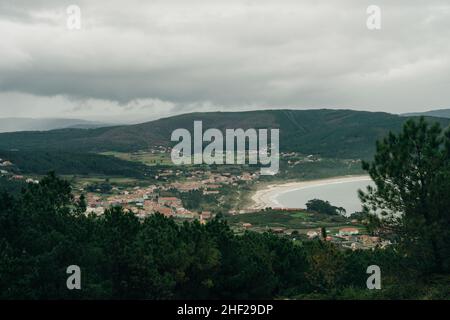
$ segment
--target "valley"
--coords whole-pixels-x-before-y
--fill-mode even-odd
[[[285,237],[311,239],[320,235],[320,230],[325,227],[332,240],[340,244],[339,229],[354,228],[359,236],[365,237],[367,233],[362,218],[356,219],[340,216],[329,216],[308,210],[302,205],[295,204],[287,207],[272,208],[252,206],[252,196],[270,185],[281,184],[363,174],[361,160],[373,153],[373,141],[385,132],[399,129],[406,118],[394,115],[344,110],[274,111],[270,110],[238,113],[199,113],[177,116],[137,125],[108,127],[95,129],[67,129],[44,132],[21,132],[0,134],[0,156],[7,165],[3,165],[1,185],[10,185],[36,181],[52,171],[68,180],[71,184],[76,197],[85,197],[87,206],[86,212],[101,216],[110,207],[119,206],[143,219],[158,212],[179,222],[192,221],[206,222],[217,216],[223,216],[237,234],[249,230],[259,232],[270,231]],[[258,165],[245,164],[221,165],[194,164],[174,165],[171,158],[170,130],[177,127],[188,126],[192,119],[202,119],[206,128],[213,125],[223,128],[240,126],[245,129],[252,125],[256,127],[282,127],[280,141],[281,146],[279,173],[274,176],[265,176],[260,174]],[[441,123],[448,124],[450,119],[436,119]],[[359,238],[355,237],[353,242],[358,243]]]

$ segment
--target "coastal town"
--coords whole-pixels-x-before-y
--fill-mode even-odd
[[[307,219],[300,225],[291,224],[279,225],[270,221],[263,227],[250,219],[246,220],[249,215],[255,214],[261,217],[269,209],[279,215],[288,214],[295,216],[308,211],[304,208],[292,208],[280,207],[272,200],[274,193],[287,190],[292,187],[307,186],[315,181],[300,182],[275,185],[261,184],[259,170],[241,171],[237,174],[228,172],[206,169],[183,170],[176,167],[161,166],[154,178],[153,183],[141,182],[135,185],[117,183],[107,178],[93,182],[89,179],[77,181],[74,186],[74,193],[78,198],[83,195],[86,205],[86,214],[102,215],[109,208],[118,206],[142,219],[154,214],[159,213],[180,223],[197,221],[203,225],[219,214],[225,218],[235,232],[240,233],[247,231],[269,232],[290,238],[294,241],[300,240],[309,241],[319,239],[333,243],[342,248],[351,250],[383,248],[390,244],[389,240],[367,234],[363,221],[343,217],[331,223],[326,223],[327,217],[314,223]],[[0,159],[0,176],[7,179],[27,183],[39,183],[38,178],[18,174],[14,163],[6,159]],[[295,153],[287,153],[282,155],[286,159],[289,166],[307,162],[321,162],[320,158],[308,155],[301,157]],[[158,148],[150,152],[153,154],[166,155],[170,150]],[[366,177],[340,177],[340,181],[356,181]],[[238,206],[238,200],[242,196],[244,205]],[[323,232],[323,225],[332,226]],[[334,179],[320,180],[329,183]],[[310,216],[317,218],[318,213]],[[197,198],[197,202],[191,200]],[[154,165],[158,164],[155,160]]]
[[[214,217],[217,212],[219,207],[215,208],[214,212],[207,210],[198,210],[198,208],[186,208],[183,204],[182,197],[173,195],[182,195],[191,192],[195,192],[199,194],[203,197],[212,197],[219,205],[223,200],[221,191],[226,187],[236,188],[243,183],[250,183],[258,179],[258,173],[243,172],[240,176],[234,176],[227,172],[219,174],[208,171],[192,171],[191,176],[180,182],[173,182],[153,184],[144,187],[139,186],[128,188],[113,186],[104,194],[100,188],[94,189],[88,188],[92,192],[86,192],[86,187],[80,187],[77,191],[80,193],[86,193],[87,213],[103,214],[104,210],[112,206],[121,206],[126,210],[133,212],[139,217],[144,218],[149,215],[159,212],[165,216],[185,220],[198,220],[202,223]],[[157,177],[166,177],[179,176],[182,172],[179,170],[164,170]],[[235,214],[235,210],[230,210],[226,213]],[[169,197],[164,195],[169,193]]]

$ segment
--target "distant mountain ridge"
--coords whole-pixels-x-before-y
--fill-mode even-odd
[[[131,152],[141,150],[147,150],[156,145],[169,146],[175,144],[169,140],[174,129],[185,128],[192,132],[194,120],[203,120],[203,130],[210,128],[217,128],[223,130],[229,128],[280,128],[280,151],[294,151],[310,154],[316,154],[327,157],[344,158],[371,158],[375,150],[375,142],[386,135],[390,131],[398,132],[408,118],[388,113],[345,110],[336,110],[322,109],[320,110],[269,110],[238,112],[189,113],[135,125],[126,125],[83,130],[77,129],[63,129],[44,132],[20,132],[0,134],[0,150],[16,150],[31,151],[36,150],[78,152],[95,152],[112,151]],[[450,124],[450,119],[430,118],[430,120],[440,122],[442,126],[446,127]]]
[[[437,110],[432,110],[424,112],[408,113],[402,114],[402,116],[410,117],[411,116],[424,116],[433,117],[446,118],[450,118],[450,109],[439,109]]]
[[[72,128],[86,129],[89,128],[96,128],[108,126],[109,125],[104,123],[79,119],[51,118],[12,118],[0,118],[0,133],[7,132],[30,131],[45,131],[57,129]]]

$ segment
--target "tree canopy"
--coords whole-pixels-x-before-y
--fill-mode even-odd
[[[346,212],[345,208],[333,206],[330,202],[318,199],[311,199],[313,200],[309,200],[306,204],[307,210],[330,215],[334,215],[345,214]]]
[[[396,135],[391,133],[385,138],[377,143],[377,151],[373,162],[363,162],[364,169],[368,171],[376,186],[368,188],[366,192],[360,192],[360,197],[364,204],[365,211],[372,214],[372,222],[378,231],[395,235],[402,250],[418,268],[428,272],[441,272],[450,270],[450,196],[450,129],[444,133],[439,124],[430,125],[422,118],[418,121],[409,120],[405,125],[402,132]]]

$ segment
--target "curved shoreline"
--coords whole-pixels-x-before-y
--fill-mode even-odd
[[[325,185],[371,180],[369,175],[359,175],[357,176],[342,176],[330,178],[314,180],[302,181],[277,184],[272,184],[257,190],[251,197],[253,204],[247,209],[256,210],[264,209],[268,207],[287,208],[287,207],[281,205],[276,199],[279,195],[289,192],[297,190]]]

